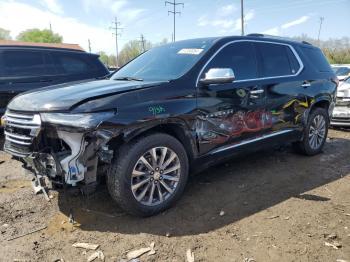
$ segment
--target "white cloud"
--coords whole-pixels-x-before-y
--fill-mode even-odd
[[[229,4],[231,5],[227,5],[222,7],[218,9],[217,13],[219,16],[223,16],[223,17],[231,15],[237,10],[237,7],[233,4]]]
[[[241,19],[239,18],[235,19],[227,18],[216,17],[209,19],[208,16],[204,15],[200,17],[199,17],[197,21],[197,25],[201,27],[207,26],[218,27],[220,31],[218,32],[223,33],[229,33],[239,31],[241,28]],[[253,10],[249,10],[245,15],[245,24],[249,24],[247,23],[252,20],[255,16],[255,11]]]
[[[282,25],[281,27],[282,29],[286,29],[294,26],[299,25],[304,23],[310,19],[310,16],[303,16],[295,20]]]
[[[129,0],[98,0],[100,1],[92,0],[81,0],[85,11],[88,14],[97,9],[105,10],[109,12],[114,15],[118,16],[119,19],[126,23],[130,22],[136,19],[145,11],[147,11],[145,9],[137,8],[131,8],[127,6],[130,4]]]
[[[281,35],[283,30],[283,29],[287,29],[304,23],[308,21],[310,18],[310,16],[303,16],[297,19],[286,23],[279,26],[274,27],[262,32],[263,34],[276,35]]]
[[[21,32],[27,29],[34,28],[44,29],[49,27],[49,22],[51,22],[54,31],[63,36],[65,43],[75,43],[80,45],[87,50],[87,42],[90,38],[93,50],[95,52],[102,50],[110,53],[114,53],[115,47],[113,38],[111,32],[106,28],[94,26],[82,23],[75,18],[67,17],[49,11],[45,11],[27,4],[14,2],[10,0],[6,1],[3,0],[0,4],[0,26],[11,31],[12,37],[16,37]]]
[[[59,4],[57,0],[40,0],[41,4],[45,7],[50,11],[57,14],[63,14],[63,9],[61,5]]]

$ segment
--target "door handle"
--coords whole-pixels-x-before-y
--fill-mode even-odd
[[[301,86],[305,88],[312,86],[311,85],[311,83],[307,82],[306,82],[301,85]]]
[[[250,91],[250,93],[251,95],[255,95],[264,93],[264,89],[258,89]]]

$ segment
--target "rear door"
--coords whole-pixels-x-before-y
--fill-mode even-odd
[[[259,75],[261,88],[266,92],[266,110],[272,115],[272,127],[271,132],[287,130],[292,130],[297,127],[301,119],[303,112],[308,108],[309,104],[308,98],[300,90],[305,83],[305,87],[307,87],[308,83],[303,81],[300,76],[303,66],[293,47],[287,44],[262,42],[256,42],[255,44],[259,59]]]
[[[248,41],[237,41],[229,44],[219,51],[205,67],[202,71],[200,78],[204,78],[205,73],[214,68],[231,68],[235,75],[235,79],[232,83],[211,85],[206,86],[198,85],[198,108],[199,112],[196,129],[201,153],[206,153],[210,151],[217,152],[229,147],[233,144],[241,143],[244,141],[251,141],[256,137],[265,134],[271,126],[271,116],[265,109],[265,94],[259,85],[257,59],[255,48],[253,43]]]

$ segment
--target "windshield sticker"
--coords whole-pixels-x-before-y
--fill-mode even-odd
[[[184,48],[186,49],[181,49],[178,53],[178,54],[193,55],[198,55],[202,53],[204,49],[194,48]]]

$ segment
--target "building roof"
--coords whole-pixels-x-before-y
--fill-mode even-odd
[[[53,48],[64,49],[69,49],[73,50],[84,51],[84,49],[80,46],[77,44],[57,43],[38,43],[28,42],[24,42],[9,40],[0,40],[0,46],[12,46],[39,47]]]

